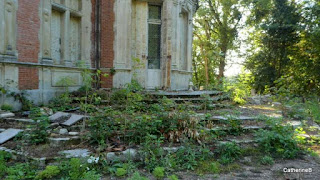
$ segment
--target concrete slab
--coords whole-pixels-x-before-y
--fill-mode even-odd
[[[70,150],[60,151],[58,154],[64,155],[66,158],[77,158],[81,157],[79,158],[90,157],[88,156],[92,153],[87,149],[73,149],[75,150]]]
[[[66,121],[63,123],[61,124],[67,126],[71,126],[84,118],[84,116],[80,115],[72,114],[70,118]]]
[[[163,91],[159,91],[157,92],[151,92],[149,93],[153,95],[168,96],[199,96],[207,94],[208,95],[218,95],[223,93],[220,91],[179,91],[173,92]]]
[[[0,144],[2,144],[6,142],[16,136],[18,133],[24,131],[20,129],[8,129],[6,130],[1,133],[0,134]]]
[[[8,112],[4,112],[0,114],[0,119],[5,118],[13,117],[16,115],[14,113]]]
[[[68,119],[66,118],[70,117],[70,114],[69,113],[61,112],[56,112],[56,113],[50,116],[49,115],[49,120],[52,122],[57,122],[65,118]]]
[[[5,118],[5,120],[11,121],[15,121],[25,123],[35,123],[37,122],[31,119],[23,119],[19,118],[21,119],[17,118]]]
[[[250,120],[255,120],[259,119],[257,117],[241,116],[235,117],[237,116],[233,116],[227,115],[229,116],[212,116],[210,120],[225,120],[223,121],[228,120],[231,118],[235,120],[243,120],[241,121]]]

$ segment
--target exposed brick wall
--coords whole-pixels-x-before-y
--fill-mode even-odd
[[[38,56],[40,48],[39,36],[40,24],[39,10],[40,4],[40,0],[19,0],[17,15],[17,43],[18,57],[18,61],[23,62],[29,62],[38,63]],[[19,89],[23,90],[30,89],[38,89],[39,81],[38,68],[26,67],[19,67]]]
[[[114,48],[113,50],[114,42],[114,32],[113,28],[115,20],[114,5],[115,0],[102,0],[101,3],[101,60],[100,64],[101,68],[111,68],[113,67],[114,55]],[[106,88],[111,88],[113,83],[113,79],[112,76],[107,77],[109,78],[105,78],[103,77],[102,79],[104,83],[101,84],[101,87]]]
[[[17,33],[17,46],[18,54],[19,54],[18,58],[20,62],[38,62],[39,47],[40,45],[39,39],[40,21],[39,12],[40,0],[20,0],[18,1],[17,22],[17,28],[18,26]]]
[[[22,90],[29,90],[38,89],[39,85],[39,78],[38,68],[34,67],[19,67],[19,89]]]

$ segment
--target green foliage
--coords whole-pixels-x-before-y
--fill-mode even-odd
[[[164,178],[165,174],[165,168],[163,167],[156,167],[153,171],[152,173],[154,177],[158,178],[156,179],[160,179]]]
[[[131,177],[126,180],[149,180],[149,179],[143,176],[141,176],[139,172],[135,172]]]
[[[20,91],[19,93],[13,92],[10,93],[10,97],[11,95],[15,100],[20,102],[22,106],[21,109],[21,110],[26,111],[27,111],[31,110],[34,105],[33,102],[28,99],[27,100],[27,95],[25,91]]]
[[[147,170],[151,171],[158,166],[161,167],[165,165],[165,161],[164,159],[165,155],[164,151],[160,146],[163,141],[162,139],[158,139],[156,136],[148,135],[146,138],[145,142],[142,144],[141,155],[145,166]]]
[[[223,164],[227,164],[231,163],[235,160],[239,159],[242,154],[241,148],[234,142],[231,143],[229,142],[221,144],[220,144],[217,149],[217,152],[220,156],[219,162]]]
[[[309,113],[315,122],[320,123],[320,103],[315,100],[314,100],[307,102],[307,109]]]
[[[265,156],[263,156],[260,160],[261,164],[266,165],[270,165],[274,164],[274,161],[272,157],[267,155]]]
[[[14,165],[6,168],[8,169],[6,171],[7,175],[6,180],[12,180],[23,179],[30,180],[35,178],[37,172],[37,168],[34,164],[28,163],[18,163]]]
[[[200,162],[198,167],[197,168],[197,173],[201,175],[205,174],[206,173],[218,174],[220,171],[220,164],[218,162],[207,160]]]
[[[172,175],[167,177],[169,178],[167,179],[172,180],[179,180],[179,179],[176,175]]]
[[[72,103],[71,94],[68,92],[66,92],[62,94],[61,95],[50,100],[49,105],[49,107],[56,111],[64,111],[72,108],[71,103]]]
[[[84,171],[83,178],[81,179],[88,180],[100,180],[101,179],[101,175],[95,171],[93,170],[85,172]]]
[[[7,168],[7,164],[6,162],[11,158],[11,154],[8,153],[4,151],[0,151],[0,178],[4,177],[4,176],[6,173]]]
[[[117,168],[115,174],[116,176],[121,177],[126,175],[127,174],[127,170],[123,168]]]
[[[81,163],[80,159],[74,158],[72,158],[69,163],[69,175],[71,180],[77,180],[81,179],[81,178],[83,175],[85,171],[85,166]]]
[[[49,135],[48,131],[49,129],[50,122],[48,117],[41,114],[40,108],[33,108],[31,111],[30,116],[32,119],[38,123],[33,124],[30,126],[31,130],[29,131],[24,131],[21,135],[22,139],[28,143],[35,144],[39,144],[47,142]]]
[[[253,77],[251,73],[246,73],[245,71],[241,71],[243,72],[238,76],[234,78],[230,78],[224,81],[224,89],[231,94],[232,100],[236,103],[242,105],[246,103],[246,99],[251,95],[252,84],[254,83]]]
[[[60,171],[59,167],[57,166],[47,166],[46,169],[38,173],[38,175],[34,178],[37,179],[50,179],[58,175],[59,175]]]
[[[194,22],[195,22],[193,48],[193,66],[194,72],[193,77],[193,81],[196,86],[207,86],[211,84],[218,84],[224,76],[225,67],[227,63],[226,59],[227,55],[231,50],[236,48],[236,41],[240,25],[240,21],[242,18],[241,11],[243,8],[242,1],[234,0],[200,0],[199,3],[200,7],[197,12]],[[220,72],[216,73],[217,68]]]
[[[5,111],[12,111],[13,109],[12,105],[7,104],[3,104],[0,109],[4,110]]]
[[[259,130],[256,134],[256,139],[258,143],[260,148],[264,153],[273,155],[278,157],[285,158],[295,158],[298,154],[301,151],[295,138],[294,137],[294,131],[292,127],[293,126],[285,126],[276,120],[271,120],[269,123],[272,129],[268,130]]]

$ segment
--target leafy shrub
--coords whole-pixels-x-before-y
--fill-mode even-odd
[[[72,108],[71,102],[72,104],[71,94],[68,92],[66,92],[62,94],[61,95],[50,100],[49,105],[49,107],[53,109],[55,111],[64,111],[69,109],[73,109]]]
[[[3,104],[0,109],[4,110],[5,111],[12,111],[13,109],[13,107],[12,106],[7,104]]]
[[[260,160],[261,164],[266,165],[270,165],[274,164],[274,161],[272,157],[267,155],[265,156],[263,156]]]
[[[69,163],[69,175],[71,180],[76,180],[81,179],[85,171],[85,166],[83,166],[80,160],[81,159],[73,158],[72,158]]]
[[[164,157],[165,155],[163,150],[160,145],[163,141],[162,139],[155,137],[157,136],[148,135],[146,138],[145,142],[142,145],[141,151],[140,153],[142,157],[144,164],[145,165],[147,170],[152,171],[154,168],[164,166],[165,164]]]
[[[234,160],[239,159],[239,158],[241,155],[242,154],[241,149],[235,142],[230,143],[229,141],[228,143],[224,143],[219,145],[217,149],[217,152],[220,156],[219,162],[223,164],[228,164],[233,162]]]
[[[96,172],[97,171],[92,170],[90,171],[88,171],[83,174],[83,178],[81,179],[88,180],[100,180],[101,179],[101,175]]]
[[[165,168],[163,167],[156,167],[153,171],[152,173],[153,175],[154,176],[158,179],[160,179],[164,177],[165,175]]]
[[[6,180],[10,180],[25,179],[34,179],[36,175],[37,168],[34,164],[28,163],[19,163],[12,166],[8,167],[6,171],[7,173],[7,175]]]
[[[214,174],[218,174],[220,171],[220,164],[217,162],[206,160],[200,162],[198,167],[197,168],[197,173],[200,174],[210,173]]]
[[[292,127],[290,126],[284,126],[280,123],[275,121],[271,121],[267,123],[271,125],[271,130],[259,130],[256,134],[256,139],[258,143],[261,150],[265,153],[270,154],[284,158],[293,158],[297,156],[300,151],[300,149],[296,140],[294,137],[294,131]]]
[[[44,170],[39,173],[38,174],[36,177],[36,179],[49,179],[54,177],[58,175],[59,175],[60,171],[59,167],[57,166],[47,166],[45,170]]]
[[[0,178],[4,176],[6,173],[6,169],[7,169],[6,165],[7,153],[4,151],[0,151]]]
[[[126,175],[127,174],[127,170],[124,168],[117,168],[115,174],[116,176],[121,177]]]
[[[172,175],[167,177],[169,178],[167,179],[172,180],[179,180],[177,176],[176,175]]]

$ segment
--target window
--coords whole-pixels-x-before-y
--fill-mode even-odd
[[[51,48],[52,58],[54,62],[54,64],[61,64],[61,58],[62,56],[61,51],[62,29],[63,13],[54,10],[52,11],[51,26]]]
[[[81,14],[79,10],[81,10],[81,0],[70,0],[66,1],[60,0],[55,0],[52,2],[51,33],[51,58],[53,59],[53,63],[59,65],[68,65],[72,66],[76,65],[81,58]]]
[[[161,49],[161,6],[155,5],[149,5],[149,11],[148,30],[148,69],[160,69]]]

